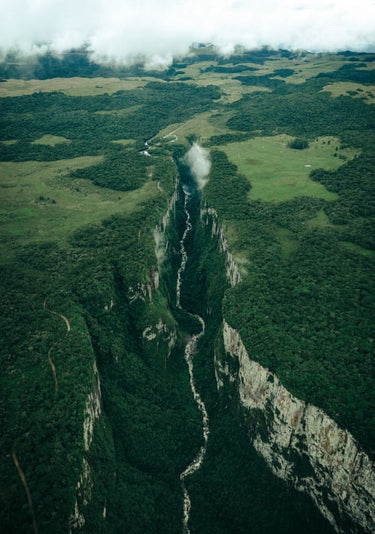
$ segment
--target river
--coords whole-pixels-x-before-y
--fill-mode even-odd
[[[206,408],[199,393],[196,388],[194,378],[194,355],[196,352],[198,340],[204,335],[205,329],[205,324],[203,319],[198,315],[194,315],[201,325],[201,329],[199,333],[192,336],[185,346],[185,360],[188,366],[191,390],[202,416],[202,422],[203,444],[192,461],[180,475],[183,492],[183,534],[190,534],[188,523],[189,523],[191,507],[191,500],[185,484],[185,478],[195,473],[202,465],[206,451],[209,434],[209,420]],[[188,257],[185,247],[186,238],[192,229],[190,214],[188,210],[188,205],[191,195],[188,189],[184,187],[184,211],[186,218],[185,229],[180,243],[181,263],[177,274],[176,295],[176,307],[182,310],[180,302],[182,277],[185,270]]]

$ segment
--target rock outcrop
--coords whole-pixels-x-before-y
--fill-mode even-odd
[[[84,447],[85,453],[89,451],[93,439],[95,422],[100,416],[102,412],[101,403],[101,391],[99,375],[95,359],[93,365],[93,385],[92,390],[87,396],[85,404],[83,428],[83,435]],[[74,529],[82,528],[86,522],[84,515],[82,511],[82,507],[88,506],[91,500],[93,485],[90,466],[84,456],[82,463],[82,468],[81,475],[76,486],[76,498],[74,510],[71,515],[69,520],[70,532]]]
[[[93,368],[93,389],[89,394],[86,400],[85,407],[85,417],[83,427],[83,431],[84,443],[85,451],[88,451],[92,442],[94,431],[94,426],[96,419],[100,418],[101,412],[101,395],[100,380],[95,360],[94,359]]]
[[[225,352],[238,359],[238,372],[236,376],[230,375],[228,365],[221,361],[216,367],[218,387],[222,387],[228,375],[231,381],[237,380],[239,400],[249,417],[249,437],[256,450],[263,457],[274,474],[283,479],[290,482],[299,490],[308,493],[321,511],[339,533],[357,532],[356,524],[368,532],[374,532],[375,520],[375,466],[349,432],[340,428],[324,411],[293,396],[280,382],[277,376],[250,358],[238,332],[224,321],[223,330]],[[354,525],[348,528],[348,520]]]
[[[177,332],[176,327],[171,328],[165,323],[160,318],[159,321],[154,325],[148,327],[143,331],[142,336],[143,340],[149,343],[156,342],[156,350],[159,351],[160,344],[167,345],[167,350],[166,359],[168,359],[176,343],[177,339]]]
[[[207,225],[211,223],[211,229],[212,236],[217,238],[219,243],[220,249],[224,256],[225,260],[226,275],[229,282],[232,287],[238,284],[242,279],[238,266],[232,254],[229,250],[228,242],[222,227],[220,226],[217,213],[215,209],[209,207],[201,208],[200,219],[203,224]]]
[[[275,475],[291,483],[295,488],[308,494],[337,531],[341,533],[356,532],[359,527],[370,533],[375,532],[375,466],[348,431],[340,428],[324,411],[293,396],[280,382],[277,376],[250,358],[238,332],[224,320],[223,333],[225,352],[238,360],[238,366],[216,351],[214,357],[217,388],[222,389],[225,384],[236,384],[239,402],[243,408],[250,441]],[[218,240],[220,249],[225,259],[226,276],[232,288],[241,281],[241,273],[229,248],[227,239],[220,224],[216,210],[206,205],[201,211],[200,220],[207,228],[211,223],[211,235]]]

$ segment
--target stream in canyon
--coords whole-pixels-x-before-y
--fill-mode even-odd
[[[206,452],[209,433],[209,421],[207,411],[199,393],[196,388],[194,378],[194,356],[196,352],[198,340],[204,335],[205,329],[205,324],[203,319],[198,315],[193,315],[199,322],[201,326],[200,332],[192,336],[187,343],[185,349],[185,360],[188,366],[191,389],[195,400],[202,416],[203,444],[192,461],[180,475],[183,492],[183,534],[189,534],[190,532],[188,524],[189,522],[191,507],[191,500],[185,484],[186,477],[190,476],[200,469]],[[178,270],[177,276],[176,293],[176,304],[177,308],[182,309],[180,302],[182,278],[184,273],[188,257],[185,247],[186,239],[192,228],[190,214],[188,210],[188,206],[191,196],[190,191],[184,185],[184,211],[186,218],[185,229],[180,242],[181,264]]]

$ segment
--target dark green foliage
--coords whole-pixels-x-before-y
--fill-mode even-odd
[[[341,81],[345,82],[348,81],[366,84],[374,84],[375,80],[375,72],[372,70],[358,70],[362,66],[366,66],[366,64],[346,64],[336,71],[327,73],[320,73],[316,78],[329,78],[335,81]]]
[[[129,532],[175,532],[181,516],[181,492],[178,475],[199,446],[200,428],[199,417],[192,397],[180,342],[168,361],[165,348],[144,344],[141,331],[161,319],[173,327],[165,299],[154,292],[152,305],[141,300],[132,303],[128,297],[130,287],[138,288],[149,275],[150,267],[155,261],[151,231],[166,206],[162,202],[150,202],[129,218],[113,217],[96,226],[80,230],[71,239],[72,250],[68,253],[53,244],[25,249],[10,269],[3,269],[2,278],[6,283],[2,296],[3,313],[2,328],[4,342],[2,354],[3,385],[2,426],[6,430],[2,436],[2,486],[10,488],[2,495],[1,504],[4,532],[19,532],[31,525],[25,493],[10,456],[14,447],[26,475],[34,501],[39,532],[65,532],[75,499],[75,487],[82,471],[83,437],[83,414],[86,398],[92,387],[92,367],[95,354],[101,379],[104,415],[95,426],[95,436],[88,459],[94,483],[90,507],[80,506],[85,515],[87,530],[96,531],[104,506],[107,510],[107,522],[100,527]],[[42,309],[45,296],[50,308],[65,314],[70,320],[72,330],[67,337],[64,321]],[[52,345],[59,386],[56,394],[47,352]],[[171,178],[162,186],[170,192]],[[113,309],[107,308],[112,300]]]
[[[321,169],[312,172],[311,176],[313,180],[322,183],[327,189],[340,195],[340,203],[333,203],[328,205],[326,209],[335,224],[344,224],[355,217],[364,217],[374,219],[375,215],[375,192],[374,169],[374,161],[373,154],[366,152],[354,160],[349,162],[344,166],[335,171],[325,171]],[[341,216],[336,214],[336,208],[341,209]],[[343,217],[344,209],[347,215],[344,219]]]
[[[333,99],[326,93],[315,94],[302,88],[300,93],[295,89],[288,94],[282,95],[276,94],[258,93],[245,97],[233,107],[239,111],[226,124],[231,128],[242,131],[249,131],[260,130],[265,135],[272,135],[282,133],[310,138],[325,135],[336,135],[342,137],[347,130],[352,134],[357,131],[366,136],[366,130],[372,131],[374,127],[374,115],[369,106],[355,99],[348,97],[341,97]],[[327,117],[332,117],[332,120],[327,120]]]
[[[192,514],[191,523],[192,531],[202,534],[219,532],[224,534],[239,533],[266,534],[279,533],[292,534],[321,532],[325,534],[332,534],[334,531],[327,521],[320,516],[306,496],[297,492],[273,476],[257,453],[249,446],[249,442],[245,429],[238,424],[238,416],[233,409],[215,406],[216,416],[211,419],[211,435],[206,458],[201,470],[189,484],[189,489],[192,493]],[[284,514],[287,508],[289,514]]]
[[[177,121],[189,118],[195,113],[210,109],[212,102],[220,97],[219,89],[213,86],[201,87],[179,83],[173,84],[150,82],[142,92],[128,91],[121,91],[112,97],[104,95],[85,97],[72,97],[59,93],[37,93],[33,95],[1,99],[2,109],[1,134],[3,140],[16,139],[20,141],[17,145],[1,146],[0,157],[5,160],[23,161],[28,159],[47,160],[89,154],[102,153],[104,149],[109,149],[111,141],[119,139],[148,139],[172,121]],[[29,142],[37,139],[46,134],[60,135],[72,141],[54,147],[30,146]],[[125,115],[114,112],[132,107]],[[97,111],[114,111],[109,114],[98,114]]]
[[[270,77],[266,75],[258,76],[238,76],[233,78],[240,81],[243,85],[248,86],[269,87],[267,88],[282,90],[285,84],[285,81]]]
[[[136,152],[127,151],[117,154],[112,154],[111,157],[107,157],[103,163],[84,169],[79,169],[70,174],[72,178],[86,178],[91,180],[96,185],[109,188],[116,190],[125,191],[139,188],[147,179],[147,165],[149,162],[145,156]]]
[[[334,203],[303,197],[277,204],[246,201],[246,181],[236,174],[236,169],[221,152],[213,152],[211,178],[205,189],[204,196],[225,221],[230,221],[237,235],[236,249],[244,251],[251,262],[251,272],[246,281],[226,293],[224,304],[224,317],[238,329],[253,358],[277,374],[285,386],[298,396],[321,407],[341,425],[350,430],[372,454],[374,441],[372,406],[375,401],[371,384],[373,373],[371,337],[371,318],[375,313],[373,296],[375,291],[374,260],[348,251],[338,241],[355,239],[368,249],[373,247],[372,199],[373,171],[371,167],[372,155],[367,153],[334,172],[317,171],[312,177],[324,182],[329,189],[339,193],[340,199]],[[332,228],[311,230],[306,222],[313,217],[322,206],[333,219],[335,214],[346,213],[345,224],[355,217],[367,217],[365,226],[359,219],[343,233]],[[294,243],[294,252],[285,259],[277,234],[277,227],[288,228]]]
[[[289,142],[288,145],[289,148],[301,150],[305,149],[309,147],[309,143],[307,139],[303,138],[295,138]]]
[[[275,75],[277,75],[283,78],[285,78],[290,76],[296,72],[292,69],[286,68],[282,68],[284,69],[275,69],[272,74]]]
[[[218,146],[219,145],[224,145],[228,143],[235,142],[244,141],[254,136],[252,135],[254,134],[246,133],[235,133],[233,134],[224,134],[212,136],[210,138],[210,145]]]
[[[253,67],[246,65],[237,65],[229,67],[221,66],[213,66],[213,65],[208,67],[203,71],[206,72],[229,73],[239,73],[245,71],[253,71],[260,70],[255,67]]]
[[[181,531],[182,495],[179,476],[201,445],[201,418],[191,393],[183,352],[186,338],[197,331],[197,321],[187,311],[202,314],[207,325],[194,360],[196,383],[210,413],[210,447],[201,470],[186,482],[192,499],[191,531],[205,533],[244,532],[265,533],[333,532],[307,498],[275,478],[250,445],[247,434],[255,424],[265,436],[264,417],[258,413],[244,413],[238,408],[237,383],[225,377],[223,389],[217,392],[213,361],[224,354],[221,327],[223,317],[238,330],[252,358],[273,371],[293,394],[324,409],[373,456],[374,450],[374,370],[373,366],[374,268],[374,120],[372,107],[349,97],[334,98],[318,91],[333,80],[372,83],[372,72],[359,70],[360,61],[372,58],[358,53],[349,66],[296,86],[272,77],[291,75],[292,69],[277,69],[269,76],[237,76],[243,84],[270,87],[274,93],[253,93],[222,109],[235,112],[227,124],[237,132],[211,137],[213,146],[258,136],[282,133],[309,140],[325,135],[339,136],[342,144],[362,150],[357,158],[334,171],[314,170],[311,177],[339,196],[333,203],[310,197],[298,197],[287,202],[271,203],[248,200],[251,185],[221,151],[213,150],[211,177],[202,194],[192,197],[189,207],[194,227],[185,245],[189,255],[181,298],[185,310],[175,310],[176,275],[180,260],[179,242],[185,226],[181,193],[166,236],[168,259],[164,262],[158,291],[151,284],[157,265],[153,232],[166,209],[176,171],[170,153],[178,162],[187,148],[182,143],[164,147],[150,158],[140,154],[146,140],[164,128],[220,105],[218,88],[179,83],[152,82],[141,90],[89,97],[70,97],[60,93],[44,93],[0,100],[2,139],[19,141],[12,145],[0,145],[0,158],[6,161],[51,160],[101,154],[105,157],[101,164],[75,172],[73,176],[92,180],[97,185],[119,190],[135,189],[150,179],[163,190],[128,216],[118,213],[98,224],[80,228],[63,243],[20,246],[1,265],[1,425],[1,531],[13,533],[32,530],[26,495],[11,455],[15,451],[30,487],[40,534],[66,532],[76,499],[83,458],[89,462],[93,484],[90,505],[78,497],[87,532],[171,533]],[[145,74],[139,65],[117,71],[91,62],[86,51],[72,51],[58,59],[50,54],[38,61],[38,76],[121,76]],[[156,75],[168,81],[189,64],[214,57],[221,65],[211,69],[228,75],[250,69],[245,62],[258,64],[294,54],[264,49],[235,55],[230,58],[217,58],[203,49],[201,54]],[[232,249],[243,261],[243,283],[229,289],[222,255],[209,218],[200,223],[199,208],[215,207]],[[95,424],[93,442],[87,452],[83,444],[83,421],[86,400],[93,387],[93,363],[96,359],[101,384],[103,414]],[[0,72],[1,77],[33,77],[33,73],[11,57]],[[62,136],[70,141],[53,147],[31,143],[46,134]],[[161,321],[168,332],[148,341],[145,331]],[[64,320],[42,308],[46,298],[48,308],[66,316],[72,326],[68,336]],[[176,347],[169,353],[167,333],[177,331]],[[57,373],[58,392],[47,355],[50,349]],[[235,378],[239,362],[230,359],[228,369]],[[134,140],[134,144],[124,147],[111,142],[122,139]],[[180,164],[180,177],[191,185],[187,170]],[[38,205],[54,201],[36,193]],[[298,464],[299,473],[308,473],[309,465]]]

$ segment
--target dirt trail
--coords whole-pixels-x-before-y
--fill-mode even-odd
[[[44,309],[52,314],[59,316],[60,318],[64,320],[65,324],[66,324],[67,332],[68,333],[70,332],[71,328],[69,321],[65,316],[55,311],[48,309],[46,303],[46,298],[43,305]]]
[[[54,376],[55,386],[55,390],[56,394],[58,390],[58,384],[56,370],[55,366],[51,357],[51,352],[52,348],[51,348],[48,353],[48,359]]]
[[[27,497],[29,508],[31,513],[34,532],[36,534],[38,534],[38,528],[35,516],[30,490],[29,490],[25,475],[19,463],[14,449],[12,452],[12,457],[15,465],[24,487]]]
[[[159,192],[163,194],[164,192],[160,184],[160,181],[158,181],[157,184],[157,188],[159,191]]]
[[[71,329],[69,321],[65,316],[55,311],[51,310],[47,308],[46,299],[45,299],[43,304],[43,308],[50,313],[59,317],[65,322],[66,327],[67,331],[66,334],[67,336]],[[52,346],[48,352],[48,358],[54,378],[55,384],[55,393],[57,393],[58,389],[58,383],[56,369],[51,356],[53,345]]]

